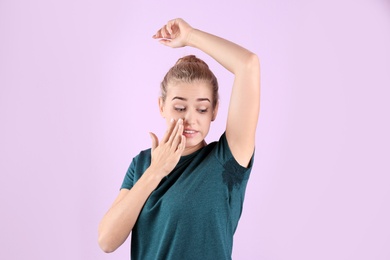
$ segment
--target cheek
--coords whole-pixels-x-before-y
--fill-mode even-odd
[[[208,114],[201,117],[202,124],[203,123],[205,125],[210,125],[212,121],[212,114]]]
[[[178,112],[177,111],[173,109],[174,110],[166,110],[165,115],[165,119],[168,126],[170,125],[171,118],[172,119],[174,119],[176,121],[181,118],[183,118],[183,115]]]

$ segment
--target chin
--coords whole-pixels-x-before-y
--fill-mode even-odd
[[[204,140],[202,138],[201,140],[197,139],[187,139],[186,142],[186,148],[191,148],[199,146],[203,146],[202,144]]]

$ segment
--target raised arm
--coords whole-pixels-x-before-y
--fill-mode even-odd
[[[230,101],[226,129],[226,135],[229,146],[237,162],[244,167],[247,167],[254,150],[256,129],[260,106],[260,65],[257,55],[234,43],[214,35],[193,28],[181,19],[175,19],[170,21],[156,33],[153,37],[159,39],[161,43],[171,47],[177,47],[190,46],[201,50],[211,56],[224,67],[235,75]]]

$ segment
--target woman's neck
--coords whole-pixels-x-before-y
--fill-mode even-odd
[[[182,156],[184,156],[189,155],[206,146],[208,144],[204,141],[206,140],[204,140],[198,144],[194,146],[188,147],[186,147],[182,154]]]

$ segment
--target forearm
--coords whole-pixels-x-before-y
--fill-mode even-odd
[[[114,252],[127,238],[134,226],[145,202],[161,181],[161,177],[153,170],[149,168],[136,183],[120,200],[115,202],[111,208],[103,218],[99,226],[99,244],[103,251],[107,252]]]
[[[253,73],[253,71],[259,70],[258,60],[256,55],[248,50],[234,43],[222,38],[197,29],[193,29],[188,35],[187,44],[189,46],[199,49],[212,57],[229,71],[236,75],[241,73]]]

